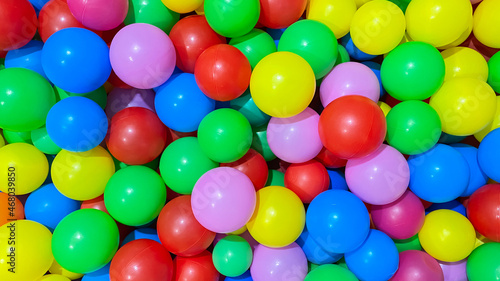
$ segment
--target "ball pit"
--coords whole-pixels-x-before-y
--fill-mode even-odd
[[[0,280],[31,281],[142,281],[286,281],[370,280],[487,281],[499,279],[500,153],[500,59],[499,0],[31,0],[4,0],[0,2],[0,227]]]

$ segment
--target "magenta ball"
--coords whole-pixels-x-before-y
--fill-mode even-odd
[[[303,280],[307,274],[308,270],[308,262],[305,254],[299,245],[295,242],[283,248],[270,248],[262,245],[258,245],[255,250],[252,264],[250,270],[253,281],[272,281],[295,280]]]
[[[280,159],[290,163],[302,163],[310,160],[317,156],[323,147],[318,130],[319,114],[310,108],[306,108],[304,111],[292,117],[286,118],[280,118],[272,117],[267,128],[267,138],[270,149]]]
[[[86,27],[91,29],[103,31],[113,29],[119,26],[124,20],[128,12],[129,4],[129,0],[67,0],[68,7],[75,18]]]
[[[347,161],[345,173],[346,181],[350,191],[360,198],[364,202],[375,205],[384,205],[395,201],[404,193],[408,186],[410,178],[409,167],[405,158],[398,150],[390,146],[382,144],[376,151],[364,157],[360,158],[351,159]]]
[[[440,265],[443,272],[444,277],[444,281],[468,281],[468,279],[466,271],[466,267],[467,259],[465,259],[460,261],[454,262],[448,262],[438,261],[439,265]]]
[[[176,64],[176,54],[174,46],[168,35],[163,31],[157,27],[149,24],[141,23],[135,23],[126,26],[119,31],[112,40],[110,48],[110,59],[112,67],[118,77],[127,84],[133,87],[141,89],[148,89],[157,87],[166,82],[173,72]]]
[[[410,191],[408,189],[398,200],[386,205],[373,205],[371,211],[372,220],[376,228],[382,231],[392,238],[401,240],[410,238],[417,234],[423,225],[425,217],[425,210],[423,205],[419,198]]]
[[[130,89],[124,89],[116,87],[108,94],[107,101],[107,105],[105,109],[106,114],[108,118],[112,118],[115,114],[123,109],[130,107],[143,107],[155,112],[154,100],[155,98],[155,92],[151,89],[138,89],[134,88]]]
[[[430,281],[443,281],[444,279],[443,273],[439,264],[435,259],[428,254],[422,251],[414,250],[408,250],[400,253],[399,256],[399,268],[395,275],[391,279],[391,281],[423,281],[421,280]]]
[[[380,85],[377,77],[373,71],[367,66],[357,62],[347,62],[338,65],[324,78],[320,86],[320,98],[323,106],[325,107],[332,101],[342,96],[351,95],[359,95],[364,96],[376,102],[380,99]]]
[[[250,179],[243,173],[236,169],[229,167],[219,167],[206,172],[196,183],[193,189],[191,197],[191,202],[194,215],[198,222],[208,230],[219,233],[227,233],[235,231],[243,227],[250,219],[254,211],[256,204],[256,191]]]

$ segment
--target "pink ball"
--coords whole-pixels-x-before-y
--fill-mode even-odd
[[[113,29],[119,26],[124,20],[128,12],[129,5],[128,0],[67,0],[68,7],[75,18],[86,27],[91,29],[103,31]]]
[[[436,260],[428,254],[422,251],[414,250],[408,250],[400,253],[399,256],[399,268],[395,275],[389,280],[394,281],[443,281],[444,277],[441,268]]]
[[[133,87],[141,89],[148,89],[157,87],[166,82],[173,72],[176,64],[176,54],[174,46],[171,40],[167,34],[157,27],[149,24],[141,23],[135,23],[126,26],[119,31],[113,39],[110,48],[110,59],[112,67],[118,77],[124,82]]]
[[[376,228],[382,231],[392,238],[401,240],[410,238],[419,232],[419,231],[423,225],[425,217],[425,210],[419,198],[410,191],[408,189],[399,199],[392,203],[385,205],[378,206],[374,205],[371,210],[371,214],[373,222]]]
[[[467,259],[466,259],[456,262],[448,262],[438,261],[439,265],[440,265],[444,275],[444,281],[468,281],[466,270],[466,267]]]
[[[410,177],[409,167],[405,158],[398,150],[390,146],[382,144],[376,151],[364,157],[360,158],[351,159],[347,161],[345,173],[347,185],[351,191],[363,201],[370,204],[379,205],[384,205],[395,201],[404,193],[408,186]]]
[[[340,97],[348,95],[357,95],[364,96],[376,102],[380,99],[380,85],[377,77],[371,69],[365,65],[355,62],[347,62],[338,65],[324,78],[320,86],[320,98],[323,106],[325,107],[332,101]]]
[[[193,189],[191,197],[191,202],[194,215],[200,224],[211,231],[219,233],[227,233],[235,231],[243,227],[250,219],[254,211],[256,204],[256,191],[250,179],[243,173],[236,169],[229,167],[219,167],[206,172],[196,183]]]
[[[302,163],[310,160],[317,156],[323,147],[318,130],[319,114],[310,108],[306,108],[304,111],[292,117],[286,118],[280,118],[272,117],[267,128],[267,138],[271,151],[279,158],[290,163]]]
[[[295,242],[283,248],[270,248],[262,245],[258,245],[255,250],[252,264],[250,270],[253,280],[258,281],[304,280],[308,270],[308,266],[307,259],[305,254],[298,244]]]
[[[108,94],[107,101],[107,105],[105,109],[106,114],[110,119],[118,112],[123,109],[130,107],[143,107],[155,112],[154,100],[155,98],[155,92],[150,89],[124,89],[116,87]]]

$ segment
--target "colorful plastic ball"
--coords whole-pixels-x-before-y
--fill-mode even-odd
[[[31,132],[27,131],[28,132],[16,132],[7,130],[3,130],[2,132],[6,142],[11,144],[16,143],[22,143],[33,144],[32,140],[31,139]]]
[[[211,159],[216,162],[225,163],[233,162],[239,159],[245,155],[250,147],[252,142],[252,130],[249,122],[242,114],[235,110],[224,108],[215,110],[204,117],[199,126],[198,131],[198,138],[202,151]]]
[[[47,177],[49,170],[49,166],[48,161],[44,154],[32,145],[24,143],[17,143],[13,144],[9,144],[0,148],[0,168],[3,172],[0,177],[0,181],[4,184],[0,185],[0,190],[5,193],[13,193],[16,195],[22,195],[27,194],[35,190],[41,186]]]
[[[165,6],[169,9],[178,13],[188,13],[193,11],[197,9],[201,6],[203,5],[203,0],[190,0],[179,2],[181,1],[171,0],[161,0]]]
[[[441,203],[450,201],[459,197],[468,187],[470,176],[470,171],[469,166],[466,160],[458,151],[447,145],[443,144],[439,144],[421,154],[410,156],[408,162],[410,169],[410,182],[409,187],[414,194],[424,200],[435,203]]]
[[[239,50],[245,55],[253,69],[257,64],[261,60],[266,56],[272,53],[276,52],[276,46],[271,36],[267,33],[259,29],[254,29],[247,34],[234,38],[229,41],[229,44],[235,47]]]
[[[34,71],[41,75],[46,79],[47,78],[43,69],[41,61],[41,57],[43,45],[41,41],[32,40],[22,47],[18,49],[12,50],[8,52],[5,58],[5,68],[9,68],[16,67],[29,69]]]
[[[370,225],[370,221],[367,209],[361,200],[351,193],[343,190],[328,190],[318,195],[310,204],[307,211],[306,222],[309,233],[319,246],[329,253],[346,253],[354,250],[361,245],[368,235]]]
[[[28,69],[18,68],[8,68],[0,71],[0,128],[13,131],[30,131],[38,128],[44,125],[47,114],[56,101],[54,92],[49,82],[36,72]]]
[[[37,148],[42,152],[46,154],[54,155],[60,152],[61,148],[54,143],[48,134],[46,127],[41,127],[30,132],[30,139],[33,143],[36,148]]]
[[[500,138],[500,129],[495,129],[486,135],[486,136],[481,142],[479,146],[478,153],[478,161],[480,169],[491,179],[496,181],[500,181],[500,173],[497,167],[498,167],[496,163],[500,156],[500,151],[497,145]]]
[[[249,86],[251,74],[251,67],[249,61],[242,52],[235,47],[225,44],[218,44],[207,48],[198,58],[195,65],[194,76],[201,91],[208,97],[218,101],[230,101],[242,95]]]
[[[320,96],[322,105],[325,107],[334,100],[342,96],[351,95],[357,95],[364,96],[376,102],[380,99],[380,86],[377,77],[370,68],[360,63],[354,62],[347,62],[338,65],[329,73],[324,78],[320,87]]]
[[[363,52],[354,44],[350,34],[350,32],[343,37],[341,39],[341,43],[345,48],[345,49],[350,57],[357,60],[362,61],[372,60],[378,56],[374,55],[367,54]]]
[[[90,273],[85,274],[82,279],[82,281],[108,281],[110,280],[109,271],[110,267],[110,263],[108,263],[108,264],[100,269]]]
[[[316,20],[328,26],[338,39],[346,35],[349,31],[352,19],[357,9],[356,4],[354,0],[349,0],[345,1],[341,0],[313,0],[308,3],[306,17],[307,19]]]
[[[223,275],[231,277],[236,277],[241,275],[247,271],[252,263],[253,255],[251,246],[244,238],[234,235],[230,235],[221,239],[214,247],[212,256],[215,268]]]
[[[234,162],[228,163],[221,163],[220,167],[231,167],[236,169],[242,172],[249,177],[252,182],[255,189],[258,190],[264,187],[268,179],[268,166],[263,156],[254,150],[250,148],[247,153],[243,157],[238,160]]]
[[[386,122],[385,117],[382,111],[375,102],[366,97],[354,95],[339,97],[333,101],[325,108],[320,117],[319,124],[319,135],[324,146],[337,157],[346,159],[363,157],[375,151],[382,143],[386,134]]]
[[[258,0],[239,1],[237,0],[206,0],[204,3],[204,10],[206,18],[211,28],[219,34],[223,36],[232,38],[241,36],[251,31],[257,23],[260,13],[260,4]]]
[[[269,146],[274,154],[280,159],[290,163],[302,163],[310,160],[317,156],[323,147],[318,130],[318,126],[320,118],[319,114],[309,107],[298,114],[287,118],[282,118],[272,117],[267,127],[267,139]]]
[[[51,250],[51,240],[52,234],[46,227],[36,222],[28,220],[10,221],[0,227],[0,246],[4,255],[0,261],[0,278],[3,280],[37,280],[45,274],[51,266],[54,259]],[[15,274],[8,269],[14,268]],[[11,243],[8,241],[15,241],[15,245]],[[11,239],[14,235],[14,240]]]
[[[402,153],[409,155],[413,155],[422,153],[432,148],[438,141],[441,134],[441,121],[439,116],[435,110],[428,104],[424,102],[415,100],[408,100],[400,103],[393,107],[387,115],[387,142]]]
[[[281,248],[272,248],[261,245],[257,246],[254,252],[254,258],[250,270],[253,280],[258,281],[262,280],[271,281],[279,281],[291,278],[295,278],[299,280],[303,280],[307,274],[307,260],[305,254],[297,243],[293,243]]]
[[[348,191],[348,188],[347,183],[345,179],[345,175],[343,171],[339,169],[327,169],[328,174],[330,178],[330,182],[329,189],[338,189]]]
[[[268,181],[267,181],[265,186],[280,186],[285,187],[284,180],[284,173],[280,171],[270,169],[268,172]]]
[[[444,50],[441,54],[444,58],[446,70],[445,81],[455,78],[466,77],[479,79],[485,82],[488,78],[488,65],[486,61],[482,55],[477,51],[473,49],[466,47],[455,47]]]
[[[39,13],[39,21],[38,32],[43,42],[46,42],[49,37],[56,32],[62,29],[73,27],[85,28],[86,27],[82,24],[74,17],[69,8],[66,0],[51,0],[46,3],[41,9]]]
[[[80,202],[66,197],[57,190],[53,184],[48,184],[36,190],[30,194],[25,204],[25,209],[26,219],[35,221],[45,226],[52,231],[56,228],[57,224],[66,216],[72,212],[80,209]]]
[[[176,60],[175,48],[171,40],[166,33],[157,27],[146,23],[136,23],[125,26],[114,37],[111,43],[109,52],[111,64],[117,76],[124,82],[133,87],[141,89],[148,89],[157,87],[167,81],[174,71]]]
[[[244,115],[250,123],[252,127],[258,127],[264,125],[268,123],[271,117],[260,110],[255,103],[248,89],[243,95],[235,99],[230,102],[230,107],[236,110]]]
[[[441,120],[443,132],[458,136],[464,136],[474,134],[480,131],[484,128],[493,120],[496,109],[496,96],[492,88],[486,82],[473,78],[457,78],[445,82],[441,88],[432,96],[429,104],[434,108],[439,115]]]
[[[354,281],[358,280],[354,274],[346,268],[333,264],[325,264],[327,265],[322,265],[309,272],[304,281],[326,281],[334,279],[335,280]]]
[[[408,100],[423,100],[428,98],[438,90],[444,81],[445,73],[445,62],[438,50],[429,44],[422,42],[407,42],[397,47],[389,53],[382,63],[381,68],[381,78],[384,87],[391,96],[401,101]]]
[[[384,233],[380,231],[371,229],[369,232],[368,236],[361,246],[355,250],[345,254],[345,260],[348,267],[360,280],[389,280],[397,271],[399,264],[399,254],[394,242]]]
[[[117,113],[123,109],[130,107],[143,107],[155,112],[154,99],[155,101],[155,92],[150,89],[135,89],[137,88],[126,89],[115,87],[107,96],[107,104],[105,110],[106,114],[110,119]]]
[[[212,255],[209,251],[205,251],[200,254],[192,257],[184,257],[178,256],[173,260],[174,268],[174,273],[173,280],[196,281],[219,281],[219,273],[216,269],[213,264]]]
[[[172,280],[173,270],[173,263],[169,252],[159,243],[155,241],[147,239],[138,239],[128,243],[118,250],[112,260],[109,271],[111,280],[127,280],[136,281],[140,280],[163,281],[168,281]]]
[[[432,257],[426,253],[422,251],[412,250],[407,251],[399,253],[399,268],[395,275],[390,279],[396,281],[415,281],[420,280],[439,281],[444,280],[444,275],[442,270],[438,262]]]
[[[0,21],[4,23],[0,29],[0,51],[7,51],[17,49],[27,44],[34,36],[37,30],[38,22],[35,10],[28,0],[5,0],[0,5],[0,9],[2,12],[0,15]]]
[[[500,8],[499,2],[492,0],[483,0],[475,10],[474,15],[474,24],[473,31],[476,38],[483,44],[489,47],[494,48],[500,48],[500,41],[498,38],[499,34],[497,30],[493,27],[499,24],[500,22],[498,18],[495,14]]]
[[[434,203],[429,207],[426,208],[426,214],[436,210],[443,209],[453,210],[453,211],[457,212],[466,217],[467,217],[466,210],[465,206],[457,200],[453,200],[448,202],[442,203]]]
[[[98,146],[88,152],[78,153],[63,150],[57,154],[52,164],[51,175],[54,184],[58,190],[65,196],[74,200],[78,200],[82,201],[95,198],[103,194],[106,184],[115,171],[115,166],[112,157],[104,148]]]
[[[436,47],[444,46],[454,42],[467,30],[472,19],[472,7],[469,0],[441,0],[437,1],[429,0],[419,0],[410,2],[406,11],[407,34],[414,40],[428,43]]]
[[[314,73],[308,62],[298,55],[288,52],[277,52],[269,55],[262,59],[253,70],[250,82],[250,91],[253,99],[257,106],[265,113],[273,117],[284,118],[290,117],[298,114],[308,107],[314,95],[316,87],[316,82]],[[274,77],[281,77],[277,81]]]
[[[268,186],[257,191],[257,204],[253,215],[247,225],[248,230],[251,235],[256,241],[265,246],[275,248],[284,247],[291,244],[299,237],[303,230],[305,223],[305,212],[304,207],[298,196],[288,189],[280,186]]]
[[[401,41],[405,34],[406,22],[404,14],[395,4],[389,1],[381,0],[374,0],[360,7],[353,16],[350,28],[350,33],[354,44],[362,51],[368,54],[375,55],[381,55],[389,52],[395,48]]]
[[[305,254],[308,261],[318,265],[335,263],[344,255],[340,254],[332,254],[328,253],[319,246],[310,235],[306,227],[304,229],[300,236],[296,241],[296,242],[302,249]]]
[[[488,72],[487,83],[493,88],[495,92],[500,92],[500,54],[497,54],[498,52],[490,58],[488,62]]]
[[[349,159],[347,163],[345,173],[347,183],[351,192],[357,196],[364,202],[375,205],[383,205],[391,203],[395,201],[403,195],[407,188],[410,180],[410,172],[407,161],[403,155],[393,147],[383,144],[376,150],[367,156],[361,158]]]
[[[306,8],[307,2],[306,0],[262,0],[260,3],[260,12],[259,23],[266,27],[274,29],[287,28],[299,19],[303,14]]]
[[[142,239],[147,239],[155,241],[159,243],[161,243],[156,229],[152,228],[148,228],[144,227],[145,228],[140,228],[136,229],[127,235],[121,244],[121,246],[122,246],[132,241]]]
[[[444,276],[444,280],[448,280],[467,281],[467,276],[466,269],[467,259],[466,259],[456,262],[446,262],[438,261],[439,264],[442,270]]]
[[[500,242],[500,218],[497,211],[500,209],[500,184],[489,184],[480,188],[473,193],[470,198],[467,207],[467,214],[469,219],[477,232],[489,239],[496,242]]]
[[[9,210],[0,213],[0,226],[12,220],[22,220],[25,216],[25,212],[24,207],[20,200],[12,193],[11,194],[0,192],[0,208],[3,210]]]
[[[301,20],[296,22],[286,29],[279,42],[278,51],[283,52],[285,51],[294,53],[305,59],[313,69],[316,79],[324,77],[333,67],[337,59],[337,48],[338,44],[335,36],[331,30],[324,24],[315,20]]]
[[[422,250],[418,237],[418,234],[417,234],[412,237],[407,239],[401,240],[393,239],[399,252],[401,252],[409,250]]]
[[[227,277],[223,280],[226,281],[253,281],[250,271],[248,271],[243,274],[239,276],[232,278],[234,277]]]
[[[177,55],[177,66],[183,71],[189,73],[194,73],[195,63],[202,52],[211,46],[219,44],[225,44],[226,40],[224,37],[216,33],[209,25],[205,17],[203,16],[194,15],[183,18],[174,25],[169,35],[175,47]]]
[[[125,20],[129,7],[129,1],[125,0],[108,0],[104,1],[100,0],[68,0],[68,6],[75,18],[86,27],[97,30],[110,30],[119,26]]]
[[[383,87],[381,79],[381,65],[382,64],[371,61],[365,61],[360,63],[370,68],[377,78],[379,84],[380,90],[380,97],[383,97],[386,93],[385,89]]]
[[[277,158],[276,157],[276,156],[272,151],[269,146],[269,144],[267,138],[267,124],[265,124],[261,126],[253,129],[253,138],[251,146],[252,150],[253,149],[260,153],[264,158],[267,161],[271,161]]]
[[[126,26],[133,23],[147,23],[155,26],[161,29],[168,34],[171,30],[175,23],[179,21],[180,15],[177,13],[169,9],[159,0],[149,0],[145,1],[133,0],[129,2],[128,12],[126,17],[123,22]]]
[[[54,87],[56,95],[56,99],[60,100],[73,96],[78,96],[87,98],[92,100],[98,104],[102,109],[105,109],[107,104],[107,94],[106,89],[103,85],[97,89],[93,91],[81,94],[73,93],[65,91],[60,88],[56,86],[57,87]]]
[[[139,226],[147,224],[157,217],[166,201],[166,190],[165,185],[161,177],[152,169],[142,166],[129,166],[118,171],[109,179],[104,192],[104,198],[106,207],[110,215],[117,221],[126,225],[135,226]]]
[[[167,143],[167,129],[155,113],[148,109],[141,107],[130,107],[122,110],[113,116],[110,122],[109,131],[106,137],[106,143],[110,152],[114,157],[123,162],[130,165],[141,165],[150,162],[156,158],[161,154]]]
[[[471,253],[474,248],[475,242],[475,231],[473,226],[469,220],[460,214],[454,211],[442,209],[431,212],[426,216],[424,224],[419,233],[419,239],[423,249],[429,254],[436,259],[447,262],[455,262],[464,259]]]
[[[498,257],[498,251],[500,251],[500,243],[492,243],[494,242],[484,244],[475,249],[469,257],[467,261],[467,274],[468,280],[473,281],[487,281],[485,280],[491,281],[500,279],[500,274],[498,271],[498,267],[500,266],[500,262],[497,257]]]
[[[344,167],[346,166],[347,161],[348,160],[339,158],[325,148],[323,146],[323,148],[320,152],[315,158],[317,160],[325,166],[326,168],[333,169]]]
[[[68,281],[72,280],[70,279],[69,278],[59,274],[49,274],[44,276],[41,278],[37,280],[39,281]]]
[[[5,146],[5,141],[4,137],[0,134],[0,148],[4,146]]]
[[[178,256],[194,256],[200,254],[210,246],[214,239],[215,233],[204,228],[196,219],[193,213],[191,203],[191,197],[186,195],[175,198],[168,202],[163,208],[159,215],[157,226],[159,238],[164,247],[170,252]]]
[[[54,259],[53,263],[49,269],[49,271],[51,274],[58,275],[65,277],[71,280],[82,278],[84,274],[77,273],[71,272],[67,270],[60,266],[55,259]]]
[[[467,189],[461,195],[461,197],[466,197],[471,195],[475,191],[479,188],[486,184],[488,179],[487,175],[482,171],[479,165],[478,158],[478,149],[472,146],[465,144],[458,143],[450,145],[455,149],[458,150],[466,160],[469,166],[470,171],[470,175],[469,182]]]
[[[306,162],[293,164],[288,167],[285,173],[285,186],[299,196],[299,197],[303,203],[309,203],[320,193],[327,190],[330,182],[327,170],[321,163],[315,160],[310,160]]]

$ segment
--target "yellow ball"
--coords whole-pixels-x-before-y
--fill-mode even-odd
[[[478,141],[482,141],[483,138],[490,132],[495,129],[500,127],[500,96],[496,96],[496,105],[497,105],[495,113],[492,122],[488,124],[485,128],[478,132],[474,134],[474,136]]]
[[[61,275],[72,280],[78,279],[84,276],[84,274],[77,273],[71,272],[65,269],[54,259],[52,266],[49,268],[49,272],[53,274]]]
[[[453,47],[442,52],[441,55],[443,56],[445,63],[445,81],[449,80],[453,78],[475,78],[486,82],[488,77],[488,65],[486,61],[482,55],[478,52],[470,48],[466,47]]]
[[[242,234],[247,231],[247,229],[246,225],[237,230],[232,232],[228,233],[228,235],[238,235]]]
[[[467,30],[472,19],[472,8],[470,0],[412,0],[409,4],[406,13],[407,30],[411,38],[416,41],[422,41],[430,44],[436,47],[441,47],[452,43],[461,37]]]
[[[0,135],[0,148],[4,146],[5,146],[5,141],[3,136],[2,135],[1,133]]]
[[[431,98],[429,104],[435,109],[439,116],[442,124],[442,129],[445,133],[457,136],[466,136],[474,134],[485,128],[493,119],[497,107],[496,96],[492,88],[485,82],[478,79],[470,78],[457,78],[446,81],[441,87]]]
[[[178,13],[188,13],[193,11],[203,5],[204,0],[161,0],[166,7],[171,10]]]
[[[0,251],[2,254],[0,257],[0,280],[32,281],[41,278],[47,271],[54,260],[51,249],[51,243],[52,233],[44,226],[36,222],[28,220],[17,220],[19,221],[9,222],[0,227]],[[8,270],[15,266],[15,274]],[[14,255],[14,258],[9,257],[9,255]]]
[[[368,2],[373,1],[371,0],[355,0],[355,1],[357,8],[361,7],[363,5]]]
[[[38,281],[70,281],[71,279],[62,275],[56,274],[48,274],[50,275],[46,275],[39,279]]]
[[[427,253],[436,259],[447,262],[454,262],[459,261],[467,257],[471,253],[475,246],[476,240],[476,236],[474,228],[468,219],[462,215],[452,210],[443,209],[430,212],[425,218],[424,224],[418,235],[419,240],[422,247]]]
[[[9,144],[0,148],[0,190],[5,193],[13,192],[17,195],[21,195],[29,193],[35,190],[41,186],[47,177],[49,170],[49,165],[46,156],[34,146],[26,143],[15,143],[13,144]]]
[[[380,101],[376,103],[378,104],[378,105],[382,110],[384,114],[384,116],[388,116],[387,115],[391,109],[391,108],[387,103]]]
[[[473,31],[475,36],[480,42],[489,47],[496,48],[500,48],[500,5],[500,1],[496,0],[483,0],[476,9],[474,13],[474,24]]]
[[[469,37],[472,32],[473,28],[473,19],[471,18],[469,18],[469,24],[467,29],[460,35],[458,39],[449,44],[443,46],[439,46],[436,48],[443,50],[445,50],[451,48],[456,47],[460,45]]]
[[[298,114],[308,107],[313,98],[316,88],[316,82],[314,73],[311,67],[303,58],[296,54],[289,52],[275,52],[265,57],[257,64],[252,73],[250,83],[250,89],[251,95],[258,108],[267,114],[274,117],[285,118],[293,116]]]
[[[95,198],[103,194],[106,185],[108,181],[115,172],[115,168],[113,160],[110,154],[100,145],[91,150],[84,152],[72,152],[63,150],[57,154],[52,164],[51,174],[53,182],[57,189],[65,196],[72,199],[82,201]]]
[[[346,35],[349,31],[352,19],[357,9],[356,4],[354,0],[310,0],[307,7],[306,18],[309,19],[316,20],[323,23],[331,29],[336,37],[338,39]]]
[[[397,46],[402,40],[405,34],[405,17],[402,11],[398,6],[391,2],[386,0],[374,0],[364,5],[358,9],[353,18],[350,29],[350,34],[354,44],[363,52],[373,55],[381,55],[389,52]]]
[[[256,241],[268,247],[284,247],[291,244],[299,237],[303,230],[305,223],[305,211],[304,206],[299,197],[293,192],[285,187],[277,186],[270,186],[259,190],[257,193],[257,203],[255,211],[247,226],[249,232]]]

